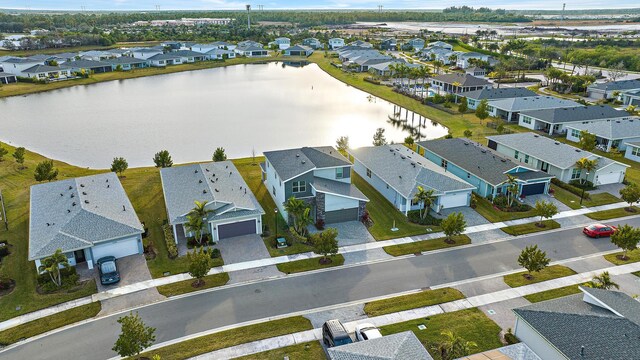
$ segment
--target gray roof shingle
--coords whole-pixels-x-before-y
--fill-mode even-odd
[[[630,80],[623,80],[593,84],[588,87],[590,88],[608,91],[623,90],[640,89],[640,79],[634,79]]]
[[[148,60],[143,60],[141,59],[128,56],[121,56],[121,57],[103,60],[103,62],[113,65],[134,64],[146,63],[147,61]]]
[[[594,105],[592,106],[580,106],[564,107],[544,108],[540,107],[536,110],[523,111],[521,114],[550,123],[558,123],[571,122],[588,121],[604,119],[626,118],[630,116],[628,112],[615,109],[612,107],[605,105]]]
[[[51,72],[55,72],[68,69],[65,65],[59,66],[40,65],[36,65],[32,67],[31,67],[22,71],[25,73],[36,73]]]
[[[530,97],[523,97],[509,98],[496,100],[491,102],[490,106],[510,112],[523,112],[527,110],[547,109],[558,108],[580,107],[584,106],[571,100],[562,99],[551,96],[532,96]]]
[[[491,100],[495,100],[509,98],[523,97],[527,97],[536,96],[536,93],[531,90],[524,88],[487,88],[479,90],[464,92],[459,94],[460,97],[464,96],[470,99],[482,100],[484,99]]]
[[[354,198],[365,201],[369,200],[359,189],[352,184],[323,178],[319,177],[314,177],[314,182],[310,185],[314,188],[319,192],[335,194],[347,197]]]
[[[328,353],[331,360],[434,360],[412,331],[406,331],[400,333],[389,335],[379,338],[362,341],[330,348],[328,349]]]
[[[640,119],[633,119],[606,121],[601,121],[586,123],[579,123],[566,125],[566,127],[582,131],[583,130],[602,138],[611,139],[619,139],[640,137]]]
[[[453,73],[448,73],[450,74],[445,74],[434,77],[434,79],[448,84],[452,84],[456,82],[460,83],[462,87],[477,86],[483,86],[490,85],[490,82],[486,80],[481,78],[475,77],[469,74]]]
[[[86,248],[100,242],[142,233],[143,229],[132,205],[115,173],[105,173],[95,175],[35,185],[31,186],[29,237],[29,259],[33,260],[49,256],[59,249],[65,252]]]
[[[285,181],[317,168],[324,168],[346,166],[351,166],[347,159],[331,146],[326,146],[322,147],[306,147],[282,150],[264,152],[264,156],[274,168],[280,178]]]
[[[90,68],[105,67],[109,67],[112,65],[110,64],[102,61],[98,61],[79,59],[81,60],[76,60],[68,62],[65,62],[64,65],[65,66],[72,68]]]

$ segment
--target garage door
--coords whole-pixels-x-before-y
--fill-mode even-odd
[[[117,241],[113,241],[103,244],[96,245],[92,249],[93,258],[94,262],[105,256],[114,256],[117,258],[119,258],[140,253],[139,252],[138,241],[137,237]]]
[[[233,223],[230,224],[218,225],[217,229],[218,231],[218,238],[221,239],[229,238],[243,235],[254,234],[256,233],[256,220],[255,219]]]
[[[325,212],[325,224],[344,222],[349,221],[358,221],[358,208],[349,208],[351,209],[346,209],[330,211]]]
[[[469,195],[466,191],[461,193],[455,193],[444,195],[440,197],[440,204],[443,209],[466,206],[468,205]]]
[[[530,195],[543,194],[546,186],[546,183],[537,183],[533,184],[523,185],[521,194],[526,196]]]
[[[610,184],[619,183],[621,178],[622,178],[621,172],[612,172],[614,173],[601,174],[597,174],[596,179],[596,185],[603,185]]]

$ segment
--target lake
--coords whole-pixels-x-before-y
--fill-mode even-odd
[[[369,146],[376,128],[383,127],[388,141],[402,142],[409,133],[421,140],[442,137],[448,133],[445,127],[338,81],[313,64],[302,67],[289,66],[282,63],[242,65],[107,82],[86,86],[78,86],[32,95],[0,99],[0,140],[15,146],[21,146],[49,157],[83,167],[108,168],[115,156],[123,156],[132,167],[153,165],[152,158],[157,151],[167,148],[176,163],[210,160],[216,147],[224,147],[229,158],[252,156],[252,149],[259,155],[264,151],[304,146],[333,145],[339,136],[349,136],[351,147]]]

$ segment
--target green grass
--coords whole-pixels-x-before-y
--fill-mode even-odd
[[[303,317],[297,316],[238,328],[207,335],[164,347],[141,355],[146,356],[150,358],[156,354],[161,356],[162,360],[183,359],[237,345],[260,340],[279,336],[314,329],[310,321]]]
[[[476,308],[431,316],[425,319],[418,319],[386,326],[380,328],[382,334],[387,335],[412,330],[425,347],[436,360],[440,359],[439,355],[431,348],[445,338],[440,334],[446,330],[450,330],[467,341],[474,341],[478,346],[472,350],[472,354],[498,348],[503,346],[499,338],[501,328],[481,311]],[[417,326],[422,324],[426,326],[426,330],[419,330]]]
[[[554,191],[554,197],[572,209],[579,209],[582,207],[591,207],[603,205],[620,202],[620,199],[611,194],[607,193],[590,194],[590,199],[583,199],[582,205],[580,205],[580,197],[566,190],[551,184],[551,187]]]
[[[585,214],[588,217],[595,220],[606,220],[624,217],[628,216],[637,215],[640,208],[633,206],[632,209],[634,211],[629,211],[627,207],[623,208],[614,209],[601,211]]]
[[[537,216],[536,215],[535,211],[532,209],[522,212],[507,212],[496,209],[491,202],[484,198],[476,196],[476,206],[475,210],[484,217],[492,223],[499,222]]]
[[[510,235],[514,235],[514,236],[550,230],[560,228],[561,226],[559,223],[553,220],[546,220],[542,222],[543,226],[541,227],[537,226],[538,222],[535,222],[501,228],[502,231]]]
[[[321,259],[318,257],[308,259],[300,260],[293,261],[280,264],[276,264],[279,271],[289,274],[321,269],[339,266],[343,265],[345,260],[341,254],[338,254],[330,257],[332,261],[328,264],[321,265],[319,261]]]
[[[505,283],[513,288],[532,284],[577,274],[576,272],[569,268],[561,265],[554,265],[546,268],[539,272],[533,273],[533,277],[530,281],[523,276],[528,273],[525,271],[507,275],[503,277]]]
[[[236,360],[283,360],[287,355],[290,360],[313,360],[326,359],[325,353],[319,341],[310,341],[312,342],[303,343],[272,350],[242,357],[236,358]]]
[[[632,274],[638,277],[640,277],[640,271],[636,272],[633,272]]]
[[[191,279],[178,282],[157,287],[158,292],[164,296],[169,297],[183,294],[196,291],[217,287],[225,285],[229,280],[229,275],[226,273],[221,273],[219,274],[209,275],[204,278],[205,284],[197,288],[193,288],[194,279]]]
[[[603,257],[608,261],[616,265],[623,265],[640,261],[640,249],[635,249],[637,250],[628,251],[627,254],[628,260],[622,260],[617,257],[620,256],[624,253],[622,252],[623,251],[615,253],[606,255]]]
[[[525,299],[532,303],[535,303],[539,302],[553,299],[570,295],[582,292],[578,289],[578,285],[573,285],[536,293],[524,296]]]
[[[470,244],[471,242],[470,238],[466,235],[462,235],[458,236],[454,236],[452,240],[456,241],[452,244],[445,242],[446,237],[430,240],[417,241],[405,244],[395,245],[383,247],[383,250],[388,254],[394,256],[400,256],[425,252],[445,248],[453,247]]]
[[[464,299],[466,297],[459,291],[452,288],[444,288],[433,290],[427,290],[412,294],[394,297],[386,299],[366,303],[364,307],[364,312],[370,317],[378,316],[391,313],[428,306],[444,303],[456,300]]]
[[[94,317],[101,311],[101,305],[98,301],[89,304],[70,309],[62,312],[35,320],[0,332],[0,346],[6,346],[27,338],[35,336],[55,329],[64,326]]]

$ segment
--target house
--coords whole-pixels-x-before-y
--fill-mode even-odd
[[[520,106],[519,125],[534,130],[543,131],[551,135],[555,133],[562,134],[566,132],[566,126],[574,124],[612,120],[623,120],[633,118],[625,111],[617,110],[612,107],[605,105],[586,106],[567,100],[563,100],[552,97],[548,99],[544,97],[540,99],[543,103],[536,106],[533,104]],[[561,106],[563,102],[569,101],[569,107]],[[522,98],[525,103],[527,98]],[[489,105],[495,106],[495,102]]]
[[[89,50],[91,51],[81,52],[77,55],[83,60],[99,61],[114,57],[113,53],[105,51],[91,50]]]
[[[58,64],[62,64],[66,62],[72,61],[80,59],[80,56],[76,53],[71,52],[68,52],[64,53],[57,53],[50,56],[54,59],[51,59],[57,62]]]
[[[596,83],[592,84],[587,87],[587,93],[588,97],[596,99],[611,99],[615,98],[614,93],[620,93],[635,90],[640,90],[640,79],[634,79],[630,80],[623,80],[600,83]]]
[[[284,50],[290,47],[291,45],[291,41],[289,38],[283,37],[278,37],[273,41],[268,43],[268,46],[276,48],[280,50]]]
[[[457,57],[456,66],[463,69],[467,68],[471,66],[472,59],[487,62],[489,62],[491,56],[475,52],[461,52]]]
[[[234,49],[237,55],[248,57],[264,57],[268,56],[268,50],[264,49],[262,45],[258,43],[251,41],[245,41],[237,44],[239,45]]]
[[[471,91],[458,94],[458,98],[462,97],[466,97],[469,109],[475,110],[482,100],[486,99],[489,103],[495,100],[523,97],[537,96],[535,92],[525,88],[515,87],[513,88],[485,88],[478,90]]]
[[[516,319],[514,327],[514,335],[525,344],[541,359],[637,359],[640,351],[640,302],[621,292],[579,286],[581,293],[541,302],[513,309]]]
[[[520,119],[520,113],[532,110],[562,108],[577,107],[584,106],[574,101],[563,99],[552,96],[541,96],[509,98],[492,101],[488,104],[488,112],[490,116],[500,118],[509,122],[517,122],[522,126],[527,127],[531,126],[527,122]]]
[[[348,44],[350,46],[360,47],[365,48],[373,48],[373,45],[368,42],[360,40],[356,40]]]
[[[29,239],[28,260],[34,261],[37,269],[41,264],[41,260],[54,254],[58,248],[65,254],[71,267],[86,262],[90,270],[100,257],[113,256],[117,258],[143,253],[142,234],[144,230],[132,205],[115,173],[105,173],[89,176],[33,185],[30,192]]]
[[[640,162],[640,142],[628,142],[625,150],[625,155],[624,153],[625,158],[638,162]]]
[[[237,46],[237,45],[222,41],[216,41],[210,44],[214,46],[215,46],[219,49],[221,49],[233,51]]]
[[[330,38],[328,42],[328,47],[330,50],[334,50],[338,48],[342,47],[346,44],[345,43],[344,39],[340,38]]]
[[[411,47],[413,50],[414,51],[418,51],[422,50],[425,46],[425,40],[420,38],[413,38],[407,41],[407,45]]]
[[[303,45],[296,45],[289,47],[283,51],[284,56],[303,56],[307,57],[311,55],[314,51],[311,47]]]
[[[534,133],[529,132],[503,135],[488,136],[488,147],[512,159],[519,164],[551,174],[560,180],[567,183],[573,180],[586,179],[596,185],[602,185],[620,183],[624,180],[626,170],[629,166],[602,156],[597,155]],[[584,157],[590,160],[597,160],[597,169],[589,173],[577,168],[576,162]]]
[[[475,77],[482,77],[486,76],[486,70],[482,68],[473,66],[465,69],[465,73],[471,75]]]
[[[417,337],[412,331],[406,331],[404,332],[388,335],[381,337],[328,348],[327,351],[330,360],[434,360]]]
[[[208,51],[204,54],[210,58],[208,59],[215,60],[232,59],[236,57],[236,53],[235,52],[231,50],[221,49],[215,49]]]
[[[423,49],[420,53],[420,57],[425,60],[430,61],[439,61],[446,65],[450,64],[455,61],[459,52],[455,52],[449,49],[440,47],[431,47]]]
[[[24,70],[31,68],[37,65],[44,65],[44,60],[26,58],[18,57],[10,57],[3,60],[0,64],[0,68],[1,66],[4,72],[9,73],[17,76],[26,77],[24,73],[23,75]]]
[[[405,64],[409,68],[419,68],[422,66],[418,64],[407,63],[404,59],[392,59],[390,60],[385,60],[385,61],[368,65],[368,71],[377,75],[381,76],[385,76],[392,75],[393,73],[391,66],[397,64]]]
[[[108,49],[103,52],[107,53],[111,55],[109,58],[118,58],[124,56],[130,56],[131,52],[131,49],[125,48],[116,48],[112,49]]]
[[[139,48],[137,49],[132,49],[131,53],[133,57],[138,59],[147,60],[154,56],[163,54],[163,51],[158,49],[148,48]]]
[[[613,148],[623,152],[626,148],[628,142],[640,142],[640,119],[636,118],[628,118],[630,119],[611,120],[599,121],[582,123],[578,122],[565,125],[567,139],[574,142],[580,142],[580,131],[585,131],[596,136],[596,142],[601,150],[609,151]]]
[[[33,78],[40,80],[54,80],[58,79],[62,80],[72,76],[72,72],[71,69],[64,66],[35,65],[35,66],[29,68],[22,71],[18,76]]]
[[[262,234],[262,217],[264,211],[239,172],[231,161],[222,161],[169,167],[160,170],[160,175],[168,217],[168,223],[172,226],[176,243],[182,238],[193,236],[185,227],[189,214],[194,207],[194,201],[204,202],[206,209],[211,210],[206,219],[207,233],[212,235],[212,241],[218,241],[243,235]]]
[[[182,63],[191,63],[203,61],[207,59],[208,58],[206,55],[199,52],[188,50],[179,50],[171,53],[171,55],[180,56],[182,59]]]
[[[130,56],[121,56],[121,57],[109,59],[104,60],[105,63],[110,64],[113,71],[117,70],[119,65],[121,70],[126,71],[135,69],[146,68],[150,66],[149,61],[145,60],[138,59]]]
[[[434,191],[435,202],[430,207],[438,213],[444,209],[469,206],[473,186],[465,181],[458,178],[440,167],[425,160],[404,145],[382,145],[348,150],[354,161],[354,171],[372,186],[401,212],[407,215],[409,211],[423,209],[423,204],[414,200],[418,187]]]
[[[453,47],[451,44],[441,41],[435,41],[437,42],[432,42],[427,44],[427,48],[442,48],[447,49],[451,51],[453,51]]]
[[[89,73],[100,73],[111,72],[113,69],[110,63],[102,62],[103,61],[83,60],[82,59],[66,62],[65,61],[64,66],[70,68],[72,72],[76,72],[80,73],[84,72]]]
[[[321,49],[323,48],[323,44],[316,38],[307,38],[302,41],[302,45],[309,47],[314,50]]]
[[[367,199],[351,182],[351,163],[335,149],[329,146],[323,147],[310,147],[264,152],[265,162],[261,164],[264,183],[284,218],[289,220],[288,216],[283,204],[291,197],[302,199],[311,207],[313,219],[317,221],[323,221],[328,224],[349,221],[359,221],[363,216]]]
[[[451,73],[439,75],[433,78],[431,87],[435,89],[439,93],[441,92],[453,94],[483,89],[492,87],[491,83],[484,79],[475,77],[468,74]]]
[[[4,72],[0,72],[0,84],[6,84],[15,83],[17,82],[17,78],[16,75]]]
[[[632,105],[635,106],[640,106],[640,89],[638,90],[628,90],[621,93],[622,102],[624,106]]]
[[[147,59],[151,67],[164,67],[168,65],[178,65],[183,63],[184,58],[178,55],[173,55],[173,53],[168,53],[164,54],[157,54]]]
[[[388,39],[383,39],[380,44],[380,49],[389,51],[392,50],[397,50],[397,40],[394,38],[386,38]]]
[[[209,44],[195,44],[191,46],[191,51],[194,51],[203,54],[215,49],[220,49],[222,48],[212,43],[207,43]]]
[[[517,178],[518,188],[518,196],[524,196],[542,194],[547,194],[550,187],[550,182],[553,175],[534,170],[532,167],[514,162],[482,145],[464,138],[454,138],[417,142],[418,153],[447,172],[474,186],[473,192],[482,197],[494,197],[498,195],[507,193],[509,175]]]

